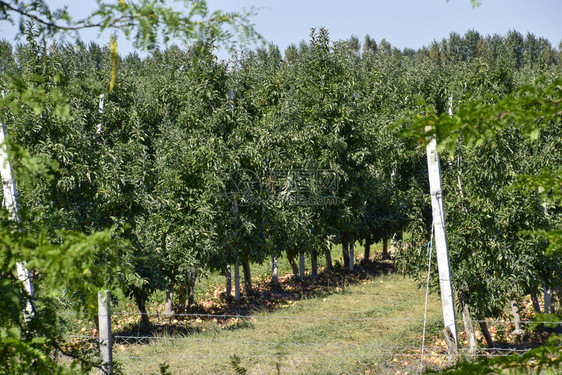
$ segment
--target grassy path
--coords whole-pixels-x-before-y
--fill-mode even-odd
[[[396,373],[396,369],[414,369],[419,365],[399,356],[405,350],[414,350],[420,347],[425,293],[416,287],[413,281],[398,275],[383,275],[364,281],[328,296],[304,299],[271,313],[260,313],[223,328],[211,322],[202,322],[194,332],[183,337],[161,336],[146,345],[118,346],[114,356],[126,374],[140,374],[159,373],[159,364],[166,362],[172,374],[235,374],[238,366],[239,373],[256,374],[335,374]],[[441,319],[440,303],[437,296],[431,296],[428,305],[429,334],[435,334],[441,325],[437,319]]]

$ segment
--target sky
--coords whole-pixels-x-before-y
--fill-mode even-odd
[[[259,8],[258,15],[253,19],[257,31],[264,37],[265,41],[274,43],[283,51],[291,44],[297,44],[303,40],[308,40],[311,28],[324,27],[328,29],[332,40],[347,39],[354,34],[361,40],[368,34],[378,42],[384,38],[393,46],[400,49],[409,48],[417,49],[448,37],[451,32],[462,34],[472,29],[483,35],[496,34],[504,35],[510,30],[516,30],[525,35],[529,32],[538,37],[546,37],[556,50],[562,41],[562,0],[481,0],[481,6],[473,8],[470,0],[299,0],[207,0],[210,9],[232,11],[253,7]],[[69,3],[69,9],[76,19],[94,10],[96,2],[90,0],[47,0],[48,4],[55,8]],[[100,44],[107,44],[109,40],[109,33],[99,36],[97,32],[82,33],[82,39],[87,42],[93,40]],[[135,50],[122,34],[118,39],[120,54],[125,55]],[[0,24],[0,37],[13,42],[15,29]],[[218,55],[222,57],[227,56],[225,52]]]

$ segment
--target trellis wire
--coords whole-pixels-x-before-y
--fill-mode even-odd
[[[361,318],[344,318],[333,316],[306,316],[268,315],[250,314],[246,315],[240,314],[217,314],[195,313],[174,313],[173,318],[200,318],[235,319],[283,319],[322,320],[345,321],[368,321],[383,322],[387,321],[392,322],[400,321],[409,322],[442,322],[441,318],[430,318],[426,319],[420,318],[373,318],[369,317]],[[521,320],[517,322],[512,320],[487,319],[481,320],[473,319],[474,323],[484,322],[488,324],[513,324],[517,323],[526,324],[534,324],[562,325],[562,321],[547,321]],[[112,312],[112,317],[121,316],[139,316],[157,317],[163,320],[171,320],[162,312],[147,313],[133,312]],[[86,317],[87,313],[77,312],[58,312],[57,315],[63,316],[78,315]],[[455,323],[460,324],[464,323],[460,318]]]

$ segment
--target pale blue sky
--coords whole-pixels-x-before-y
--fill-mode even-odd
[[[384,37],[394,46],[402,49],[407,47],[415,49],[428,45],[434,40],[440,41],[454,31],[463,35],[468,29],[473,29],[484,35],[497,33],[504,36],[512,28],[525,35],[528,31],[539,37],[546,37],[557,50],[562,38],[562,0],[482,0],[482,6],[473,9],[470,0],[381,0],[298,0],[207,0],[211,10],[218,9],[233,11],[254,6],[262,9],[255,18],[256,29],[264,36],[265,40],[278,45],[282,51],[291,43],[297,44],[302,40],[307,40],[310,32],[310,28],[323,26],[328,29],[333,40],[346,39],[355,34],[362,40],[367,33],[378,42]],[[77,17],[85,14],[96,6],[94,1],[46,0],[54,7],[59,7],[63,4],[70,4],[70,10]],[[97,39],[97,33],[82,34],[84,41],[96,40],[100,44],[106,44],[109,40],[108,33]],[[134,50],[121,34],[119,38],[119,50],[122,55]],[[0,25],[0,37],[13,41],[14,31],[4,25]]]
[[[354,34],[361,39],[367,34],[379,41],[385,37],[392,45],[402,49],[407,47],[416,49],[429,44],[434,40],[439,41],[454,31],[463,34],[470,29],[474,29],[483,35],[496,33],[504,35],[511,29],[516,29],[524,35],[528,32],[547,38],[556,49],[562,38],[562,0],[483,0],[480,7],[472,8],[470,0],[380,0],[351,0],[347,1],[333,0],[260,0],[209,0],[209,4],[220,9],[235,9],[242,6],[248,7],[252,5],[265,7],[256,19],[256,27],[268,41],[272,41],[282,48],[307,38],[311,27],[325,26],[329,31],[333,39],[345,39]]]

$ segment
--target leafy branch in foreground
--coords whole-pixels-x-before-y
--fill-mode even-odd
[[[108,2],[97,0],[98,8],[86,18],[74,20],[68,12],[68,6],[53,10],[42,0],[31,0],[27,1],[13,0],[9,1],[1,0],[0,5],[0,17],[13,24],[18,21],[21,34],[25,31],[26,21],[34,21],[39,29],[49,37],[53,37],[57,33],[75,33],[84,29],[97,29],[101,32],[106,30],[121,31],[139,48],[156,49],[160,43],[166,44],[175,40],[186,42],[204,39],[213,40],[230,50],[234,49],[238,41],[245,43],[251,43],[262,39],[250,19],[257,14],[257,9],[253,8],[236,12],[210,11],[206,1],[198,0],[175,1],[183,5],[169,6],[165,0],[152,1],[148,0],[123,0]]]
[[[457,142],[462,142],[468,146],[479,145],[499,132],[510,124],[515,124],[529,140],[533,140],[538,138],[541,129],[547,126],[552,122],[560,122],[562,117],[562,80],[559,79],[543,88],[537,83],[520,87],[517,91],[500,100],[496,97],[478,100],[470,100],[459,105],[452,117],[447,113],[438,114],[422,100],[420,104],[424,106],[426,115],[417,118],[405,135],[415,135],[422,139],[427,139],[433,135],[437,137],[438,151],[454,150]]]
[[[122,261],[123,251],[127,249],[124,243],[115,239],[112,230],[101,231],[90,235],[67,231],[57,231],[57,238],[29,229],[18,230],[13,223],[5,220],[0,230],[0,260],[2,279],[0,283],[0,310],[4,312],[0,319],[0,364],[6,374],[19,374],[23,373],[44,374],[58,373],[63,374],[88,373],[98,362],[91,347],[69,345],[61,335],[63,323],[54,311],[53,298],[56,294],[72,294],[79,302],[73,307],[90,315],[95,313],[97,291],[103,287],[117,288],[118,280],[110,275],[132,272]],[[25,321],[22,312],[30,296],[25,293],[13,270],[17,261],[26,261],[28,267],[35,275],[35,284],[40,290],[36,303],[36,312],[29,323]],[[68,367],[56,360],[62,354],[73,361]]]
[[[551,336],[548,341],[547,345],[532,349],[523,354],[514,354],[507,356],[480,357],[477,361],[470,360],[460,360],[456,365],[443,370],[427,370],[425,374],[433,374],[437,373],[444,374],[503,374],[507,373],[522,374],[534,373],[538,374],[542,373],[546,370],[552,370],[560,368],[562,361],[562,351],[559,346],[560,344],[560,336]]]

